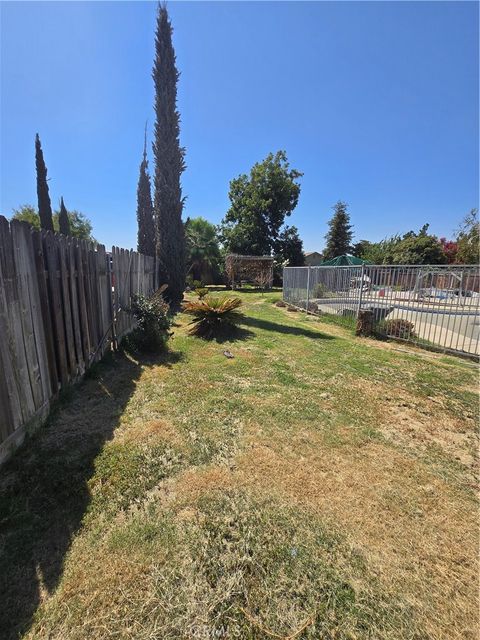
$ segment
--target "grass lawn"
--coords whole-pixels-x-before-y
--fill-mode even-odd
[[[347,329],[272,305],[278,294],[243,293],[246,317],[237,340],[221,344],[192,337],[186,333],[187,317],[179,316],[168,354],[145,362],[121,353],[102,364],[64,399],[46,427],[37,433],[0,472],[0,626],[5,638],[74,639],[129,638],[137,640],[206,638],[285,639],[472,639],[478,637],[478,504],[475,496],[478,408],[477,369],[472,363],[395,344],[354,338]],[[227,360],[222,350],[229,349],[236,357]]]

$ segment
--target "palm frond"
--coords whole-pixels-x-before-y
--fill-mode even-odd
[[[238,309],[243,304],[240,298],[207,296],[197,301],[186,302],[183,307],[184,312],[193,316],[190,332],[191,334],[207,338],[211,338],[221,333],[235,325],[242,319],[243,315]]]

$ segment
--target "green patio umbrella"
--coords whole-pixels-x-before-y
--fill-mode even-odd
[[[364,264],[372,264],[371,262],[354,256],[348,255],[341,255],[329,260],[323,262],[318,266],[356,266]]]

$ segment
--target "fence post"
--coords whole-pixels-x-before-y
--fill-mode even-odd
[[[357,313],[356,315],[357,319],[358,319],[361,308],[363,296],[364,277],[365,271],[365,264],[362,264],[361,273],[360,286],[360,290],[357,309]]]
[[[307,274],[307,288],[306,307],[306,313],[308,314],[309,307],[310,293],[310,275],[311,267],[309,266],[306,268],[308,269]]]

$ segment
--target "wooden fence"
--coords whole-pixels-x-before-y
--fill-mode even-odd
[[[79,379],[92,364],[100,359],[107,349],[134,327],[134,319],[128,311],[132,295],[139,293],[148,295],[154,291],[154,259],[135,252],[114,247],[111,254],[107,254],[104,246],[48,232],[33,230],[27,223],[8,220],[0,215],[0,464],[20,444],[28,430],[33,429],[46,418],[52,401],[65,386]]]

